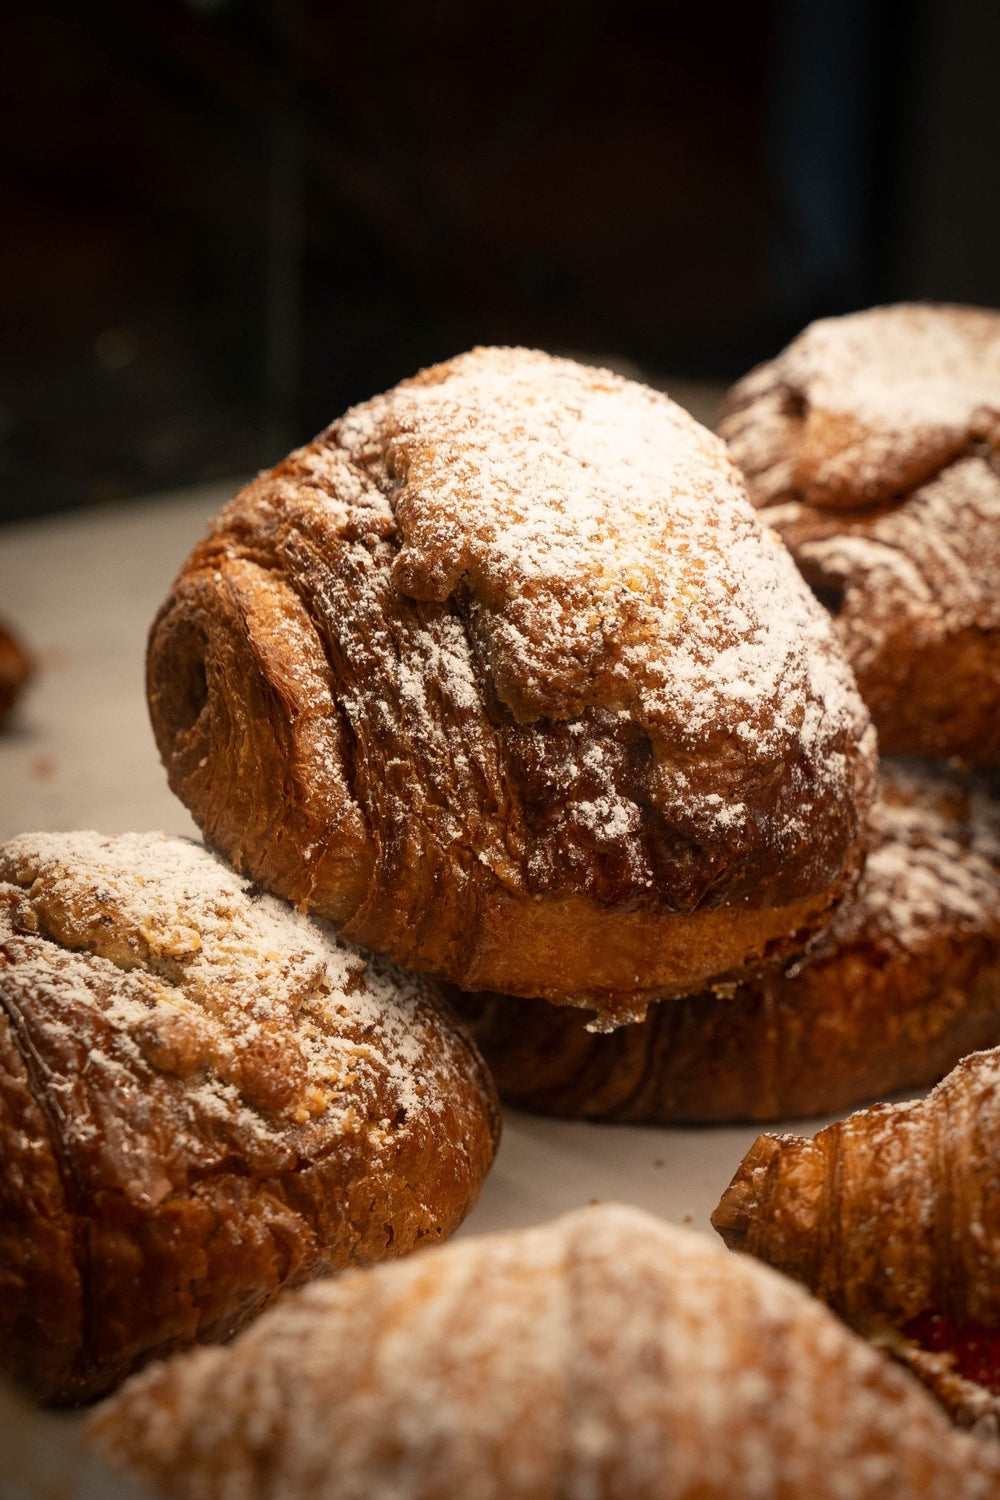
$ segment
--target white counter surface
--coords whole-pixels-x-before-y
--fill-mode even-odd
[[[143,688],[143,659],[147,627],[184,557],[234,487],[228,483],[120,507],[0,529],[0,614],[17,630],[37,658],[40,670],[9,729],[0,736],[0,840],[22,831],[93,827],[108,834],[141,828],[196,835],[191,818],[168,789],[147,721]],[[549,1121],[509,1112],[497,1163],[462,1234],[532,1224],[593,1200],[624,1200],[711,1235],[708,1217],[757,1130],[753,1129],[664,1129]],[[76,1445],[80,1417],[39,1412],[0,1387],[0,1498],[8,1500],[124,1500],[124,1487],[87,1464]]]

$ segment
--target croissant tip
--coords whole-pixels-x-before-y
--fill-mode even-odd
[[[759,1135],[746,1154],[731,1182],[711,1216],[711,1223],[730,1250],[743,1250],[749,1229],[762,1203],[771,1164],[781,1152],[781,1137],[765,1133]]]

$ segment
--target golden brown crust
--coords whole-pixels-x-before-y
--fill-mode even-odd
[[[505,1100],[522,1108],[555,1115],[639,1122],[777,1120],[834,1112],[899,1089],[935,1083],[965,1053],[1000,1042],[1000,800],[990,780],[920,763],[883,762],[881,795],[874,811],[869,857],[860,885],[801,958],[765,970],[720,995],[709,991],[652,1007],[643,1022],[603,1035],[586,1030],[586,1017],[510,996],[454,995],[454,1004],[472,1030]]]
[[[983,1333],[1000,1347],[1000,1197],[996,1190],[996,1166],[1000,1137],[1000,1049],[967,1056],[922,1102],[873,1106],[819,1132],[813,1139],[761,1135],[748,1153],[713,1216],[713,1223],[730,1248],[743,1250],[797,1278],[842,1315],[894,1350],[969,1425],[1000,1409],[989,1390],[969,1391],[951,1359],[936,1358],[913,1334],[929,1319],[941,1319],[961,1337],[968,1329]]]
[[[641,1013],[651,995],[678,993],[771,950],[788,951],[824,920],[857,868],[859,815],[869,799],[874,747],[849,674],[785,554],[759,528],[723,448],[664,397],[611,375],[525,351],[481,350],[434,369],[353,411],[238,496],[189,560],[152,628],[147,666],[151,717],[170,780],[213,842],[269,888],[341,922],[351,939],[460,984],[592,1005],[618,1021]]]
[[[165,1497],[306,1500],[435,1500],[463,1496],[499,1500],[731,1500],[735,1497],[876,1500],[952,1500],[995,1493],[1000,1457],[991,1447],[954,1432],[920,1388],[788,1281],[716,1251],[704,1238],[614,1204],[578,1211],[537,1229],[460,1241],[414,1261],[339,1278],[286,1299],[229,1349],[199,1352],[144,1373],[92,1417],[87,1434],[100,1455]]]
[[[791,550],[804,576],[836,613],[835,625],[877,726],[882,753],[961,757],[976,765],[1000,764],[1000,426],[1000,314],[968,308],[903,304],[813,324],[778,357],[741,380],[728,397],[719,429],[748,478],[752,499]]]
[[[474,1202],[498,1141],[498,1112],[484,1066],[431,985],[342,949],[321,926],[252,891],[203,848],[160,835],[27,835],[0,848],[0,1306],[0,1366],[45,1400],[82,1401],[105,1392],[143,1361],[193,1342],[223,1340],[264,1307],[280,1289],[322,1272],[398,1255],[451,1233]]]
[[[34,665],[20,642],[4,624],[0,622],[0,729],[4,726],[19,696],[34,672]]]

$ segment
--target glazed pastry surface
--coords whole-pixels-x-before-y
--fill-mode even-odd
[[[354,410],[237,496],[189,560],[152,628],[147,666],[151,717],[170,781],[215,845],[267,887],[340,923],[349,938],[461,985],[591,1005],[612,1023],[641,1015],[650,996],[683,993],[768,951],[790,951],[821,922],[857,872],[860,822],[870,798],[875,743],[833,633],[784,552],[760,525],[723,446],[664,396],[616,376],[529,351],[485,348],[434,368]]]
[[[1000,313],[962,307],[901,304],[814,323],[781,354],[742,380],[728,396],[719,429],[748,480],[752,498],[792,552],[805,577],[836,614],[835,624],[879,732],[882,753],[961,757],[976,765],[1000,764],[1000,374]]]
[[[493,1071],[502,1098],[522,1108],[569,1117],[656,1122],[779,1120],[835,1112],[902,1088],[933,1084],[966,1053],[1000,1043],[1000,791],[994,777],[961,773],[925,762],[883,761],[867,861],[859,886],[799,958],[763,970],[726,993],[708,992],[650,1008],[645,1021],[604,1036],[586,1030],[586,1017],[533,1001],[486,995],[453,997]]]
[[[204,847],[159,835],[26,834],[0,848],[0,1365],[43,1400],[78,1401],[102,1394],[144,1360],[200,1340],[223,1340],[263,1308],[282,1287],[328,1271],[398,1255],[451,1233],[471,1207],[494,1154],[499,1126],[495,1096],[481,1060],[431,983],[341,947],[325,926],[252,889]]]
[[[228,1349],[198,1351],[140,1375],[92,1417],[88,1433],[99,1454],[161,1495],[186,1500],[272,1500],[443,1500],[729,1500],[747,1495],[759,1500],[891,1500],[992,1496],[1000,1479],[1000,1453],[953,1429],[924,1391],[797,1287],[754,1263],[727,1256],[704,1239],[631,1209],[611,1205],[577,1211],[539,1229],[463,1240],[407,1262],[343,1276],[288,1297]]]

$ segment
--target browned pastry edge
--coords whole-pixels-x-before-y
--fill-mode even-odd
[[[992,781],[930,766],[883,762],[883,801],[876,806],[879,844],[857,890],[801,960],[764,970],[722,994],[710,991],[653,1006],[644,1021],[603,1036],[586,1030],[586,1017],[510,996],[454,994],[453,1002],[472,1030],[506,1102],[544,1114],[635,1122],[692,1122],[783,1119],[830,1113],[900,1089],[934,1083],[965,1054],[1000,1042],[1000,866],[968,844],[1000,833],[1000,801]]]
[[[504,1102],[538,1114],[633,1123],[712,1123],[780,1120],[829,1114],[901,1089],[935,1083],[962,1055],[1000,1042],[1000,938],[937,943],[931,953],[892,960],[883,968],[867,967],[863,960],[823,963],[790,982],[780,968],[735,985],[732,993],[709,991],[652,1005],[644,1020],[607,1034],[587,1031],[587,1017],[525,998],[453,992],[453,1002],[487,1061]]]
[[[747,1152],[711,1219],[729,1248],[748,1253],[800,1281],[849,1322],[888,1349],[927,1384],[959,1422],[998,1434],[1000,1402],[994,1392],[1000,1377],[1000,1200],[996,1188],[996,1163],[1000,1140],[1000,1048],[966,1056],[928,1096],[913,1103],[871,1106],[821,1130],[814,1138],[762,1134]],[[979,1384],[982,1371],[990,1371],[987,1384]]]
[[[473,1206],[496,1149],[501,1119],[483,1060],[428,980],[394,978],[390,968],[349,955],[267,897],[241,896],[233,872],[220,871],[217,898],[209,875],[207,901],[223,912],[244,905],[264,934],[265,945],[234,971],[227,954],[241,954],[246,930],[228,917],[218,930],[192,938],[193,906],[182,905],[164,928],[156,898],[156,839],[140,857],[148,884],[128,896],[151,913],[134,929],[114,887],[115,855],[88,875],[50,855],[56,835],[40,835],[41,863],[25,838],[4,846],[8,872],[25,871],[24,888],[0,881],[0,1367],[46,1402],[75,1403],[102,1396],[137,1366],[198,1341],[223,1341],[263,1309],[279,1291],[322,1273],[408,1253],[450,1235]],[[215,965],[207,990],[190,966],[206,953]],[[86,951],[89,933],[112,957]],[[294,1015],[275,987],[288,983]],[[329,1099],[310,1081],[330,1077]]]
[[[596,604],[578,582],[513,587],[508,570],[472,557],[479,534],[422,517],[421,508],[462,464],[435,469],[437,445],[420,432],[421,404],[406,393],[464,381],[483,364],[541,363],[544,381],[566,364],[522,351],[476,351],[356,409],[237,497],[190,559],[151,628],[147,676],[151,718],[170,783],[214,845],[268,888],[341,924],[347,938],[470,990],[488,988],[598,1009],[610,1025],[641,1017],[649,999],[682,994],[767,956],[795,952],[852,884],[860,862],[859,817],[869,800],[874,742],[842,659],[782,553],[735,504],[758,566],[793,597],[779,624],[750,634],[756,648],[803,610],[787,659],[801,675],[788,701],[740,703],[738,723],[690,727],[690,716],[669,719],[657,656],[642,701],[620,639],[648,651],[640,591],[622,584]],[[704,446],[697,491],[739,483],[721,450]],[[579,377],[642,408],[660,399],[598,371]],[[545,632],[531,614],[532,598],[555,590],[560,629]],[[687,692],[713,670],[708,646],[676,676]],[[594,628],[562,655],[551,640],[594,614]],[[688,609],[699,585],[698,557],[670,609]],[[467,432],[459,421],[440,446]]]
[[[0,622],[0,729],[4,726],[20,694],[34,672],[34,664],[19,641],[4,624]]]
[[[889,1326],[859,1322],[856,1326],[859,1333],[884,1350],[907,1369],[928,1388],[959,1428],[974,1430],[978,1437],[1000,1440],[1000,1395],[959,1373],[953,1354],[928,1349],[913,1339],[902,1337],[898,1331]]]

